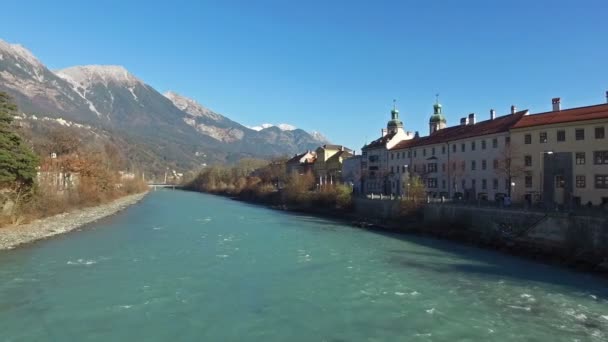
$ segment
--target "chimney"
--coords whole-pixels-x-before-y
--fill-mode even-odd
[[[493,109],[491,109],[490,112],[490,120],[494,120],[496,117],[496,111]]]
[[[475,117],[475,113],[470,113],[468,116],[468,125],[474,125],[476,122]]]
[[[605,92],[606,98],[606,103],[608,103],[608,91]]]
[[[460,119],[460,125],[462,126],[467,125],[467,119],[468,118],[464,117]]]
[[[512,105],[511,108],[511,114],[515,114],[517,110],[516,106],[514,105]]]
[[[417,131],[415,131],[414,139],[415,137],[416,139],[419,138],[419,132]]]
[[[554,98],[552,99],[553,111],[560,111],[561,109],[561,99],[559,98]]]

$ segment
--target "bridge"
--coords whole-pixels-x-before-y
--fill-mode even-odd
[[[157,189],[168,188],[173,190],[177,189],[181,189],[184,187],[181,185],[172,184],[160,183],[148,183],[148,186],[156,191]]]

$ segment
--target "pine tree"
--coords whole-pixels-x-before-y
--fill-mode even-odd
[[[12,103],[10,96],[6,93],[0,92],[0,188],[5,188],[9,187],[14,188],[28,187],[32,185],[36,176],[36,170],[38,159],[31,149],[24,142],[12,124],[17,109],[16,105]]]

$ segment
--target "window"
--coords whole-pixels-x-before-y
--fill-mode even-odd
[[[547,132],[540,132],[539,135],[539,142],[542,143],[547,143]]]
[[[428,181],[428,187],[431,188],[437,188],[437,179],[435,178],[429,178]]]
[[[437,172],[437,163],[429,163],[427,168],[428,172]]]
[[[505,179],[505,188],[503,188],[507,191],[508,191],[511,185],[509,179],[507,179],[509,178]]]
[[[400,172],[400,168],[398,165],[396,168],[396,173],[399,174]]]
[[[391,166],[391,173],[394,173],[394,168],[395,167]]]
[[[526,167],[531,167],[532,165],[532,156],[528,155],[524,156],[524,159],[525,163],[524,163]]]
[[[466,181],[464,178],[461,183],[462,183],[462,189],[464,190],[466,187]]]
[[[495,137],[492,141],[493,148],[497,148],[498,146],[498,139],[496,138]]]
[[[482,170],[486,170],[487,168],[487,164],[486,160],[482,160]]]
[[[604,139],[605,137],[605,130],[603,126],[601,127],[596,127],[595,130],[595,138],[598,139]]]
[[[397,159],[400,159],[400,153],[397,153]]]
[[[391,153],[391,160],[394,160],[394,155],[395,157],[394,153]]]
[[[367,156],[367,151],[363,151],[362,154],[363,157]]]
[[[442,147],[442,154],[445,154],[446,152],[446,147],[444,144]]]
[[[465,171],[466,165],[465,166],[465,161],[462,161],[461,164],[461,170],[464,171]]]
[[[425,164],[421,165],[423,166],[423,172],[426,173],[427,171],[427,165]]]
[[[576,165],[584,165],[585,163],[585,152],[577,152],[575,153]]]
[[[532,139],[531,134],[526,134],[524,137],[524,143],[527,144],[531,144]]]
[[[595,175],[595,188],[600,189],[607,189],[608,187],[608,175]]]
[[[476,168],[476,161],[472,160],[474,161],[471,161],[471,170],[475,170]]]
[[[481,149],[484,150],[486,149],[486,142],[487,141],[483,140],[481,142]]]
[[[461,145],[461,152],[465,152],[465,145],[463,142]]]
[[[476,186],[476,181],[477,180],[473,179],[471,181],[471,186],[474,190]]]
[[[402,173],[405,173],[406,171],[406,167],[404,164],[402,167]]]
[[[432,155],[434,156],[436,151],[435,147],[432,147]]]
[[[446,180],[444,180],[446,179],[442,180],[442,188],[445,189],[446,187]]]
[[[487,188],[487,181],[486,179],[482,179],[482,190],[486,190]]]
[[[471,143],[471,150],[474,151],[475,151],[476,147],[476,143],[477,142],[473,141]]]
[[[417,156],[417,152],[418,151],[414,150],[414,158],[418,157]]]
[[[585,188],[586,186],[586,179],[584,175],[577,175],[576,178],[576,188]]]
[[[608,151],[594,151],[594,164],[598,165],[607,164],[608,164]]]
[[[576,129],[575,132],[575,139],[578,140],[584,140],[585,138],[585,133],[584,129]]]
[[[525,177],[525,187],[528,188],[532,188],[532,176],[531,172],[526,172]]]
[[[456,144],[453,144],[452,147],[452,152],[456,153],[454,152],[456,152],[456,147],[457,149]]]
[[[493,167],[494,169],[498,169],[499,165],[499,163],[498,159],[494,159],[493,162]]]
[[[445,172],[446,170],[446,164],[444,163],[442,163],[442,172]]]
[[[378,162],[379,160],[379,156],[377,155],[371,155],[373,156],[369,156],[369,161],[372,162]]]
[[[558,130],[557,133],[557,141],[560,142],[564,142],[566,139],[566,134],[565,130]]]
[[[424,148],[423,151],[423,157],[427,156],[426,155],[426,148]]]
[[[510,143],[510,136],[506,136],[505,139],[505,145],[509,145]]]
[[[563,175],[556,175],[555,178],[555,187],[558,188],[564,188],[565,186],[565,181]]]
[[[498,190],[498,183],[499,183],[498,179],[494,178],[496,179],[493,179],[493,190]]]
[[[408,158],[411,158],[411,151],[408,151]]]

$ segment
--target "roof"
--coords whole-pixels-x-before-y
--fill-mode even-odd
[[[427,145],[436,144],[473,137],[505,132],[512,128],[528,111],[524,110],[515,113],[503,116],[490,120],[482,121],[472,125],[462,125],[449,127],[439,130],[428,136],[402,141],[390,149],[393,150]]]
[[[384,147],[388,141],[390,141],[396,134],[394,131],[393,133],[389,133],[382,137],[373,141],[368,144],[364,145],[362,149],[368,149],[380,147]]]
[[[346,159],[352,157],[353,155],[351,152],[343,150],[336,153],[326,160],[328,161],[333,159],[337,159],[341,157],[344,159]]]
[[[591,120],[596,119],[608,119],[608,104],[596,105],[548,112],[525,116],[520,121],[516,123],[513,128],[518,128],[531,127],[535,126],[570,122]]]
[[[302,158],[309,154],[312,155],[303,163],[309,163],[314,162],[315,156],[315,155],[313,152],[309,151],[299,154],[297,154],[286,162],[287,163],[302,163],[300,162]]]

